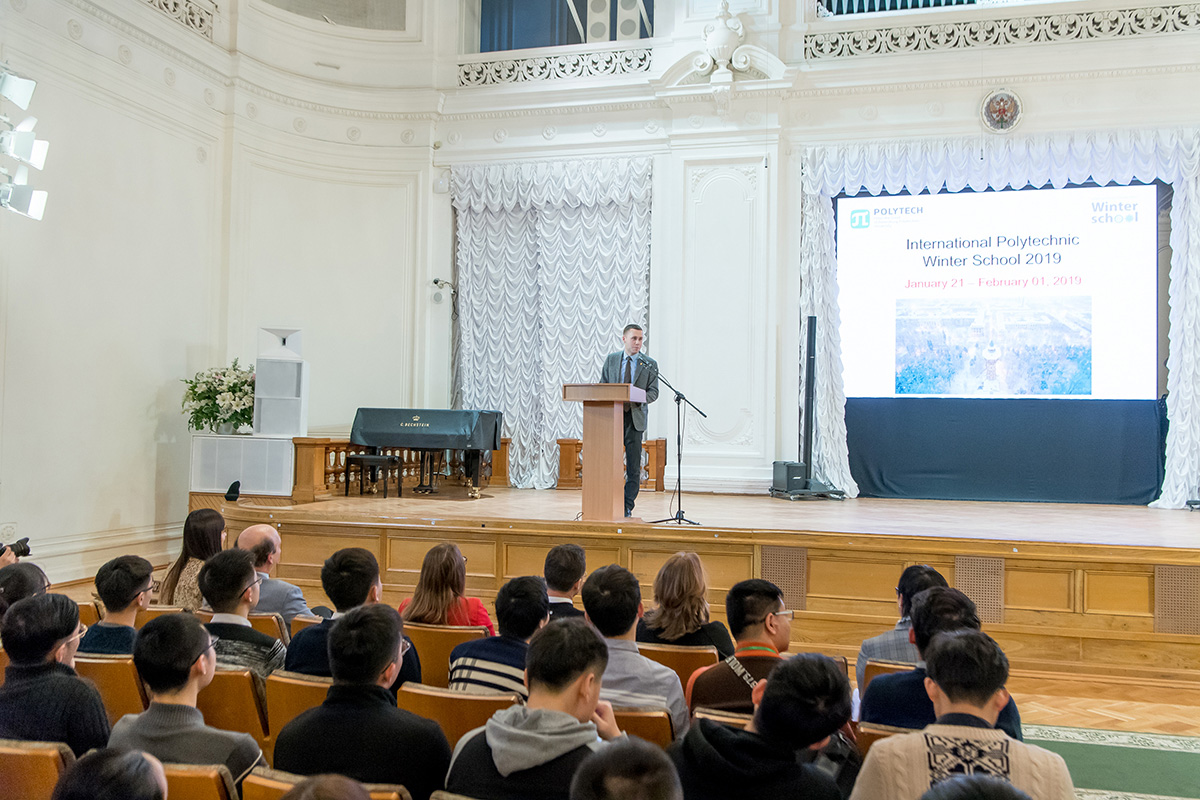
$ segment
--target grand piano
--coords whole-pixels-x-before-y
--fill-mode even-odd
[[[464,469],[471,483],[470,496],[478,497],[480,492],[481,464],[484,452],[500,449],[503,414],[498,411],[427,409],[358,408],[351,432],[349,445],[367,448],[368,454],[355,456],[348,455],[346,463],[346,485],[348,493],[350,463],[356,461],[360,469],[390,466],[388,459],[399,461],[399,457],[381,455],[384,449],[406,448],[418,452],[420,457],[420,480],[415,492],[436,492],[435,476],[446,450],[462,450]]]

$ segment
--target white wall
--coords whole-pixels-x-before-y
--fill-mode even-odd
[[[236,357],[253,361],[259,325],[303,326],[311,369],[310,430],[345,431],[360,404],[444,406],[450,398],[451,303],[435,304],[432,277],[452,278],[452,217],[448,197],[431,191],[440,172],[453,163],[606,154],[652,154],[655,168],[649,348],[670,378],[711,416],[690,422],[685,479],[690,488],[760,490],[767,485],[771,460],[795,457],[799,326],[797,152],[810,143],[984,134],[977,109],[987,90],[1006,85],[1026,101],[1020,133],[1137,126],[1193,125],[1200,116],[1200,33],[803,61],[805,35],[895,22],[897,14],[848,21],[807,19],[801,2],[756,0],[733,3],[751,41],[782,57],[790,70],[783,78],[740,86],[724,116],[705,87],[670,84],[667,70],[696,49],[716,0],[659,0],[652,69],[633,75],[458,88],[459,3],[410,0],[406,31],[358,31],[289,14],[261,0],[223,1],[211,42],[148,4],[126,0],[10,0],[0,3],[0,57],[40,82],[31,110],[51,148],[47,170],[34,181],[51,193],[45,222],[0,215],[0,523],[17,522],[58,581],[88,575],[111,554],[131,549],[164,561],[186,512],[188,435],[179,408],[183,377]],[[1117,0],[944,11],[911,16],[920,24],[1124,5]],[[654,435],[674,440],[674,406],[664,392],[650,419]]]

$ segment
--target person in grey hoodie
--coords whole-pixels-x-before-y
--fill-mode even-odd
[[[580,763],[606,741],[622,736],[609,703],[599,700],[602,677],[608,658],[607,646],[598,634],[580,618],[552,621],[531,638],[526,661],[527,703],[497,712],[484,726],[466,734],[455,748],[446,782],[446,791],[482,800],[568,800],[571,781]]]
[[[754,717],[744,730],[736,730],[703,718],[666,751],[678,770],[685,800],[723,800],[734,797],[810,800],[841,800],[842,795],[833,779],[812,765],[798,763],[797,752],[807,748],[820,749],[851,716],[850,686],[847,676],[831,658],[807,652],[780,662],[765,680],[759,680],[753,690]]]

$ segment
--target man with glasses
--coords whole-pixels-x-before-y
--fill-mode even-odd
[[[67,743],[77,757],[91,749],[105,746],[109,737],[109,722],[100,695],[94,686],[78,677],[74,670],[74,659],[80,638],[87,632],[87,626],[80,623],[78,605],[66,596],[57,594],[41,594],[16,602],[6,613],[0,639],[11,664],[6,668],[4,685],[0,689],[0,738],[30,741],[54,741]]]
[[[693,673],[686,690],[689,708],[706,707],[741,713],[753,713],[752,692],[757,683],[765,679],[789,648],[794,611],[785,609],[782,591],[771,582],[759,578],[738,582],[727,592],[726,603],[727,622],[737,645],[734,654],[721,662]]]
[[[78,648],[80,653],[132,655],[136,633],[135,622],[138,611],[148,608],[153,588],[153,567],[150,562],[140,556],[126,555],[110,560],[101,567],[95,578],[97,593],[105,608],[104,619],[92,627],[82,639]]]
[[[238,785],[255,766],[266,763],[254,738],[247,733],[224,731],[206,725],[201,712],[196,708],[198,693],[211,683],[217,662],[215,650],[219,643],[192,614],[180,613],[160,616],[146,623],[137,634],[133,652],[135,666],[151,697],[149,708],[144,713],[123,716],[113,728],[109,746],[144,751],[166,763],[205,764],[224,764]]]
[[[272,672],[283,667],[287,650],[279,640],[253,629],[247,617],[258,601],[261,579],[255,571],[253,554],[247,550],[232,549],[221,552],[209,558],[201,569],[198,579],[202,594],[215,613],[206,628],[221,640],[216,650],[218,664],[224,669],[249,669],[262,681]]]

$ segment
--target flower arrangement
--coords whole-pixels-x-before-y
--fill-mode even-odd
[[[218,426],[228,425],[231,430],[240,431],[253,425],[255,376],[253,365],[243,369],[235,358],[230,367],[204,370],[191,379],[182,379],[187,387],[183,397],[182,408],[187,415],[189,428],[197,431],[207,429],[217,432]]]

